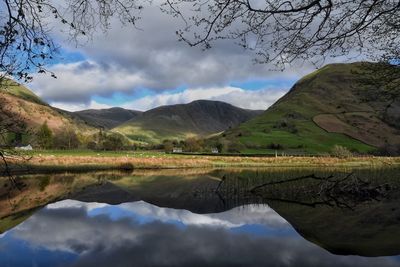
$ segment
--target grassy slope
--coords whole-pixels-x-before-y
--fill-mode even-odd
[[[130,140],[134,143],[146,145],[147,144],[153,144],[162,143],[162,141],[167,139],[172,140],[182,140],[187,138],[197,136],[191,132],[179,132],[179,130],[171,129],[154,129],[153,127],[150,129],[145,126],[138,124],[140,123],[129,124],[124,124],[112,130],[115,132],[120,133],[126,136]]]
[[[299,153],[314,153],[329,152],[334,145],[341,145],[360,152],[367,152],[374,149],[372,146],[341,133],[331,133],[318,126],[312,119],[318,114],[350,112],[355,111],[365,111],[370,112],[377,116],[374,107],[369,103],[361,101],[357,91],[351,86],[356,86],[354,71],[360,69],[360,63],[352,64],[336,64],[328,65],[323,68],[304,77],[292,88],[290,92],[260,116],[242,124],[236,129],[226,132],[225,141],[236,144],[240,143],[241,152],[271,152],[275,150],[266,148],[272,143],[283,145],[285,151],[295,151]]]
[[[15,82],[11,80],[6,80],[2,86],[2,90],[7,93],[30,102],[31,102],[42,105],[47,105],[47,103],[45,102],[36,95],[31,91],[24,86]]]

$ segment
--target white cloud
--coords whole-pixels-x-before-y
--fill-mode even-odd
[[[57,80],[46,75],[36,75],[31,87],[38,95],[54,102],[69,102],[82,104],[89,101],[90,97],[95,94],[102,95],[108,95],[114,92],[130,92],[132,87],[141,85],[145,83],[139,73],[132,73],[113,65],[102,65],[98,63],[90,61],[82,61],[82,62],[63,64],[57,64],[51,68],[57,75]]]
[[[133,212],[141,216],[147,216],[163,222],[167,222],[175,220],[187,225],[197,225],[228,228],[235,228],[247,224],[251,225],[258,224],[271,227],[286,228],[290,227],[289,223],[275,211],[266,205],[247,205],[234,208],[225,212],[208,214],[198,214],[185,210],[181,210],[166,208],[162,208],[139,200],[138,202],[121,204],[119,207],[125,210]]]
[[[124,108],[140,110],[147,110],[159,106],[186,103],[201,99],[221,101],[226,102],[239,107],[247,109],[256,109],[265,110],[286,93],[289,89],[275,89],[271,88],[256,90],[246,90],[236,87],[226,86],[228,87],[217,87],[205,88],[189,89],[176,93],[166,93],[153,96],[146,96],[124,104]]]
[[[91,202],[87,203],[74,200],[70,200],[68,199],[66,200],[65,200],[49,204],[45,207],[48,209],[57,209],[74,208],[78,209],[83,207],[86,211],[90,211],[94,209],[103,208],[109,206],[108,204],[103,203]]]
[[[51,102],[51,105],[58,108],[69,111],[77,111],[89,109],[107,109],[112,107],[112,106],[105,104],[99,103],[93,100],[92,99],[89,103],[81,102],[83,103],[79,103],[59,102]]]
[[[180,210],[165,208],[161,208],[147,203],[142,201],[137,202],[121,204],[119,207],[127,211],[133,212],[141,216],[146,216],[150,217],[155,220],[166,222],[174,220],[175,221],[179,221],[185,225],[197,225],[232,228],[242,226],[241,222],[236,223],[232,223],[227,220],[222,220],[218,218],[218,216],[212,217],[214,216],[203,214],[196,214],[186,210]]]
[[[46,75],[35,75],[32,89],[49,102],[88,103],[93,95],[110,96],[114,93],[119,92],[131,94],[145,88],[161,93],[184,86],[191,88],[208,88],[225,86],[233,81],[242,81],[254,79],[271,79],[279,77],[281,79],[296,79],[311,70],[312,66],[293,66],[282,72],[270,71],[274,67],[266,64],[256,64],[251,60],[256,56],[253,52],[244,50],[232,42],[222,40],[214,45],[212,49],[204,51],[198,47],[190,47],[186,44],[178,41],[175,32],[180,25],[179,20],[161,12],[156,6],[144,9],[139,24],[140,30],[130,27],[121,27],[120,23],[113,21],[111,29],[106,34],[101,33],[93,35],[93,41],[77,48],[65,42],[62,47],[71,52],[78,52],[85,56],[86,60],[74,63],[66,63],[62,61],[48,68],[57,75],[58,79],[54,79]],[[61,35],[56,39],[64,39]]]
[[[122,204],[113,207],[122,211],[127,216],[114,221],[110,225],[109,220],[109,205],[100,203],[88,203],[72,200],[65,200],[48,205],[44,209],[13,229],[10,233],[15,236],[50,250],[59,250],[73,252],[76,247],[86,250],[101,244],[108,249],[119,243],[127,240],[134,241],[143,238],[147,233],[146,229],[142,229],[139,221],[129,219],[131,214],[138,219],[146,216],[156,223],[148,225],[160,225],[156,222],[168,223],[172,221],[179,221],[188,226],[192,226],[212,228],[221,228],[225,229],[239,227],[245,223],[261,223],[277,227],[290,228],[289,224],[274,211],[265,205],[255,208],[251,205],[216,214],[196,214],[186,210],[179,210],[167,208],[161,208],[142,201]],[[88,213],[98,208],[100,213],[91,220]],[[264,218],[260,220],[260,214],[264,214]],[[61,228],[68,231],[59,231]],[[255,220],[252,220],[253,216],[255,213]],[[106,222],[108,227],[103,227]]]
[[[142,216],[151,218],[152,220],[156,220],[164,222],[179,221],[185,225],[197,225],[218,227],[231,228],[239,227],[245,224],[261,224],[266,226],[279,227],[289,227],[288,222],[267,205],[248,205],[234,208],[230,210],[221,213],[205,214],[198,214],[185,210],[158,207],[143,201],[136,201],[138,202],[124,203],[117,206],[120,209],[124,210],[128,213],[137,214],[134,216]],[[65,200],[47,205],[45,209],[66,209],[70,208],[77,209],[83,209],[87,212],[98,209],[109,207],[109,205],[102,203],[87,203],[74,200]]]

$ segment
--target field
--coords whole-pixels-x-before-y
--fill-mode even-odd
[[[386,142],[393,143],[397,143],[399,138],[397,135],[398,130],[395,129],[383,123],[380,119],[376,117],[374,113],[364,112],[343,112],[339,114],[321,114],[314,117],[313,120],[317,125],[329,132],[340,133],[346,134],[351,137],[373,146],[378,147],[384,146]]]
[[[241,151],[245,153],[250,153],[254,151],[258,151],[271,152],[275,150],[267,148],[272,144],[279,144],[283,145],[283,149],[289,154],[292,150],[299,152],[304,151],[304,153],[314,153],[329,152],[334,145],[340,145],[362,153],[367,153],[373,150],[374,148],[357,140],[340,133],[330,133],[322,129],[310,120],[297,120],[293,124],[297,132],[291,132],[286,129],[279,129],[273,128],[281,116],[270,116],[272,115],[276,115],[271,113],[265,120],[267,123],[260,124],[257,119],[241,125],[240,128],[233,133],[237,136],[236,142],[238,141],[248,148]]]
[[[236,167],[350,167],[375,167],[400,166],[400,158],[376,157],[357,157],[345,158],[323,157],[292,157],[294,156],[262,157],[233,156],[211,155],[189,155],[167,154],[163,152],[154,151],[138,152],[98,152],[82,150],[83,151],[38,151],[31,153],[26,153],[24,157],[8,158],[9,162],[16,172],[25,172],[32,173],[66,171],[87,171],[120,169],[124,170],[143,169],[162,169],[185,168],[213,168]]]

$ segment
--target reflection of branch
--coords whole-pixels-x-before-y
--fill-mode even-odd
[[[217,189],[216,187],[215,191],[218,192],[223,183],[226,179],[226,178],[224,175],[218,184]]]
[[[267,197],[262,199],[266,200],[275,201],[276,201],[293,204],[297,204],[302,206],[306,206],[315,208],[318,205],[327,205],[331,207],[335,206],[334,205],[326,201],[319,201],[313,202],[307,203],[309,202],[305,202],[294,200],[278,198],[273,198]]]
[[[278,181],[266,183],[263,184],[252,188],[251,190],[250,188],[250,192],[254,193],[257,190],[263,187],[265,187],[271,185],[281,184],[291,182],[307,179],[309,179],[309,178],[318,180],[327,181],[332,178],[333,178],[333,175],[331,175],[327,177],[318,177],[314,175],[316,174],[310,174],[312,175],[308,175],[294,178],[285,180]]]
[[[18,182],[12,173],[6,157],[5,152],[0,150],[0,158],[4,165],[4,175],[7,176],[10,181],[12,185],[20,191],[22,190],[23,184],[23,183]]]
[[[223,205],[224,208],[226,204],[226,202],[225,200],[219,191],[215,191],[216,194],[221,201]]]
[[[327,205],[332,207],[334,206],[353,210],[354,207],[359,204],[368,201],[380,201],[380,198],[385,196],[387,190],[390,190],[390,185],[386,184],[374,186],[369,182],[357,177],[350,179],[354,173],[350,173],[343,178],[332,180],[333,174],[325,178],[318,177],[313,174],[281,181],[265,183],[261,185],[254,187],[249,191],[251,194],[260,196],[266,200],[277,200],[290,203],[294,203],[314,207],[317,205]],[[297,190],[296,197],[292,200],[285,198],[273,198],[264,196],[265,194],[256,190],[272,185],[289,183],[310,178],[321,182],[316,184],[317,188],[310,187],[312,191],[304,192],[305,196],[309,196],[313,197],[318,196],[321,200],[314,202],[304,202],[295,199],[301,191]]]
[[[0,156],[2,161],[4,165],[4,172],[9,179],[11,183],[19,189],[14,177],[12,176],[11,171],[9,166],[5,155],[3,151],[0,151]]]

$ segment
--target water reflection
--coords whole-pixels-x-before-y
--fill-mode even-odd
[[[60,259],[44,258],[51,254],[64,257],[71,266],[132,266],[132,262],[136,266],[311,266],[384,266],[398,266],[397,258],[379,258],[369,259],[358,257],[341,257],[335,256],[302,239],[285,220],[267,206],[246,206],[219,214],[199,215],[186,211],[161,208],[142,202],[128,203],[116,206],[92,203],[90,204],[67,200],[48,206],[2,237],[0,241],[2,247],[0,260],[1,266],[28,266],[32,263],[45,266],[56,266]],[[22,243],[19,249],[20,255],[36,253],[30,259],[18,258],[10,259],[9,255],[16,251],[9,251],[6,243]],[[267,214],[261,218],[260,214]]]
[[[178,174],[172,172],[138,173],[127,174],[115,173],[104,173],[73,175],[51,175],[44,178],[37,176],[24,178],[25,188],[19,192],[4,190],[0,202],[2,218],[0,225],[4,232],[0,239],[0,266],[228,266],[400,266],[400,241],[397,237],[400,233],[400,214],[399,169],[364,170],[341,172],[314,170],[311,174],[318,177],[335,176],[335,181],[341,181],[350,174],[354,178],[336,188],[347,188],[359,179],[369,184],[355,188],[351,196],[328,191],[334,198],[338,197],[349,205],[335,205],[321,189],[327,185],[313,179],[292,179],[310,175],[310,170],[302,170],[282,172],[237,170],[223,171],[197,171]],[[375,195],[371,189],[380,187],[380,195]],[[341,256],[338,254],[367,256]]]

